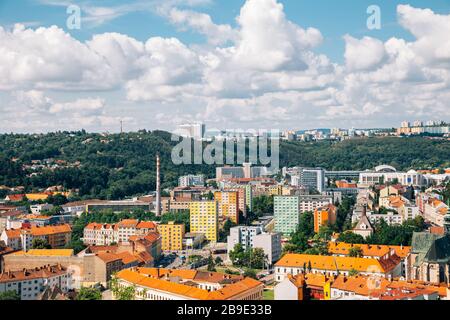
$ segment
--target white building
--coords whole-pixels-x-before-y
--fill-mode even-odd
[[[180,135],[181,137],[192,138],[196,140],[200,140],[204,138],[206,130],[206,126],[204,124],[198,123],[194,123],[192,124],[183,124],[179,125],[177,129],[174,133]]]
[[[281,255],[282,250],[281,245],[281,235],[278,233],[265,233],[262,227],[258,226],[238,226],[230,229],[230,234],[227,238],[228,260],[229,258],[229,253],[234,250],[234,249],[237,244],[241,244],[244,250],[258,248],[263,249],[269,264],[278,261]]]
[[[253,248],[259,248],[263,249],[265,254],[267,258],[267,262],[271,265],[280,259],[282,253],[281,238],[281,233],[262,233],[254,237],[253,244]]]
[[[178,182],[179,187],[187,187],[198,186],[203,187],[205,183],[204,176],[205,175],[186,175],[188,176],[183,176],[179,177],[179,184]]]
[[[360,173],[359,180],[359,187],[367,188],[377,184],[395,183],[396,182],[400,184],[409,186],[410,185],[419,187],[426,186],[428,183],[427,179],[421,174],[414,170],[411,170],[407,172],[398,172],[394,167],[383,165],[376,167],[374,171],[368,171]]]
[[[49,211],[55,207],[51,204],[35,204],[37,205],[32,205],[31,204],[30,209],[32,213],[33,214],[40,215],[41,213],[45,211]]]
[[[308,188],[312,190],[315,190],[322,194],[325,188],[325,170],[321,168],[305,168],[297,167],[290,169],[291,179],[291,185],[297,187],[303,186]]]
[[[71,278],[71,273],[65,268],[60,265],[48,266],[34,269],[15,271],[7,271],[0,274],[0,294],[9,291],[15,291],[20,296],[21,300],[36,300],[40,294],[48,287],[52,288],[56,286],[60,288],[63,293],[67,293],[71,288],[72,279]]]
[[[299,196],[299,209],[300,213],[310,212],[314,212],[315,210],[333,203],[333,197],[328,195],[303,195]]]

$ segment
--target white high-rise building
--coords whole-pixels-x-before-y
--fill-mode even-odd
[[[406,121],[404,121],[401,123],[401,127],[404,128],[409,128],[410,126],[410,122]]]
[[[198,186],[203,187],[205,182],[204,177],[203,175],[185,175],[187,176],[183,176],[179,177],[179,187],[192,187],[190,186],[196,187]]]
[[[192,124],[185,124],[179,125],[175,133],[183,137],[197,139],[195,140],[200,140],[204,138],[206,129],[206,125],[199,123],[196,123]]]

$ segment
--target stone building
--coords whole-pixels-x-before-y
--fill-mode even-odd
[[[444,218],[445,235],[441,235],[423,232],[418,233],[414,233],[412,243],[411,253],[407,259],[407,265],[408,271],[407,276],[408,280],[418,280],[437,284],[442,283],[450,284],[450,210]]]

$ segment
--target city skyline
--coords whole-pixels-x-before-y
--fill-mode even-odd
[[[75,1],[28,0],[0,5],[0,49],[6,58],[0,65],[0,132],[28,133],[86,129],[91,132],[119,132],[121,120],[125,132],[143,129],[172,131],[179,123],[204,122],[208,128],[262,128],[286,130],[322,128],[383,128],[398,127],[403,120],[447,120],[450,115],[448,104],[450,93],[450,43],[447,36],[450,29],[450,4],[439,1],[378,1],[382,29],[372,30],[367,27],[371,2],[364,0],[354,4],[337,4],[332,1],[323,0],[316,4],[288,0],[230,1],[225,4],[215,0],[167,1],[134,1],[125,6],[116,1]],[[81,10],[81,29],[70,29],[67,20],[71,17],[66,11],[70,4],[78,5]]]

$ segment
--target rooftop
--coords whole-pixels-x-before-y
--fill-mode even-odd
[[[375,259],[367,258],[340,257],[328,256],[322,256],[299,254],[286,254],[283,258],[276,263],[276,267],[296,267],[300,268],[311,264],[312,269],[342,271],[348,271],[355,270],[359,272],[379,272],[386,273],[396,267],[396,261],[390,260],[383,261]]]
[[[260,282],[249,278],[239,278],[233,283],[228,285],[224,285],[221,289],[211,292],[194,286],[196,282],[201,281],[203,276],[213,282],[211,277],[215,277],[214,281],[230,276],[216,273],[201,272],[194,270],[176,270],[145,268],[137,268],[135,269],[128,269],[118,272],[116,276],[120,279],[132,284],[144,287],[151,288],[181,296],[197,300],[227,300],[232,298],[249,290],[264,285]],[[180,279],[187,280],[186,283],[182,283],[171,281],[168,278],[179,277]],[[214,274],[209,278],[208,274]]]
[[[44,256],[48,257],[53,256],[65,257],[69,257],[74,255],[74,250],[72,249],[32,249],[26,252],[22,251],[15,252],[11,255],[18,256]]]

